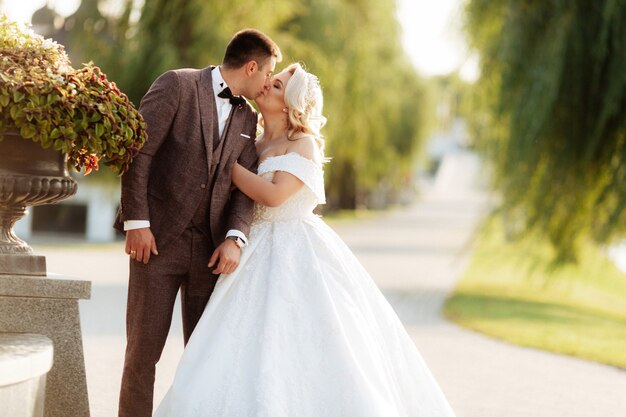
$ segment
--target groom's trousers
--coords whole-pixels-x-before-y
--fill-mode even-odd
[[[127,344],[120,397],[119,417],[148,417],[152,416],[155,367],[161,355],[170,327],[176,296],[180,288],[185,345],[202,314],[219,276],[211,274],[208,264],[214,249],[210,239],[198,227],[190,226],[180,236],[157,255],[152,255],[147,265],[131,259],[127,311]]]

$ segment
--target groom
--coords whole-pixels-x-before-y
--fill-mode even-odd
[[[231,168],[235,160],[251,169],[255,169],[257,158],[254,144],[258,114],[240,95],[253,100],[269,87],[270,76],[281,57],[280,50],[270,38],[256,30],[249,29],[237,32],[228,44],[221,66],[201,69],[183,69],[166,72],[155,81],[141,101],[140,111],[147,124],[148,140],[122,179],[121,203],[115,227],[126,232],[126,253],[131,257],[127,311],[127,343],[119,406],[119,417],[148,417],[152,415],[155,368],[163,349],[171,323],[172,312],[177,292],[181,292],[184,339],[186,344],[202,313],[220,273],[230,273],[236,268],[250,227],[253,202],[237,190],[231,192]]]

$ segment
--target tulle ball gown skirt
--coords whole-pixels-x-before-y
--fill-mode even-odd
[[[454,413],[398,318],[370,277],[341,239],[318,217],[312,215],[294,220],[259,222],[254,225],[250,237],[251,245],[244,249],[239,267],[234,273],[221,278],[210,301],[183,354],[173,383],[156,413],[156,417],[453,417]]]

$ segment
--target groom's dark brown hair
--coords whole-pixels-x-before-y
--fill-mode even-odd
[[[263,33],[255,29],[244,29],[235,34],[227,46],[224,57],[222,61],[222,65],[229,68],[240,68],[248,62],[254,60],[261,66],[268,59],[272,56],[279,62],[283,59],[279,48],[273,40]]]

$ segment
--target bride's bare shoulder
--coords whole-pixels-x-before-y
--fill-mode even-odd
[[[286,153],[294,152],[317,163],[321,163],[321,156],[318,144],[315,137],[308,135],[304,135],[291,140],[287,148]]]

